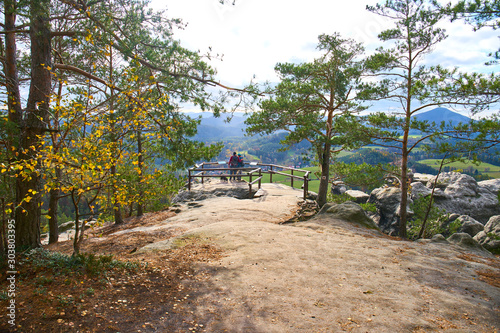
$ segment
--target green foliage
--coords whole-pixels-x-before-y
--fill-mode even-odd
[[[8,292],[4,291],[0,291],[0,301],[6,301],[10,299],[9,295],[8,297]]]
[[[446,235],[448,236],[455,233],[460,229],[461,225],[461,224],[458,220],[454,220],[446,226],[445,236]],[[447,218],[450,216],[448,215],[445,217]]]
[[[75,303],[75,299],[71,296],[61,295],[57,295],[57,299],[59,307],[60,308],[65,308]]]
[[[456,232],[461,225],[456,223],[451,223],[445,228],[442,226],[448,221],[449,215],[444,211],[432,205],[427,219],[425,232],[424,233],[424,238],[431,238],[435,235],[444,233],[446,231],[452,233]],[[413,210],[414,214],[408,224],[407,232],[410,239],[417,239],[423,223],[428,207],[430,199],[430,195],[425,197],[421,197],[413,201],[413,204],[409,206]]]
[[[51,277],[45,277],[43,274],[42,276],[38,276],[36,279],[38,284],[43,285],[48,285],[50,284],[55,280]]]
[[[88,296],[93,296],[95,292],[95,290],[91,287],[90,287],[86,289],[85,294]]]
[[[39,286],[41,287],[37,287],[34,291],[34,293],[36,296],[40,296],[48,294],[47,293],[47,288],[45,287]]]
[[[330,167],[331,174],[333,178],[341,179],[346,184],[350,186],[358,186],[365,190],[379,187],[383,185],[385,176],[395,170],[395,167],[389,164],[382,165],[384,164],[373,165],[365,163],[359,164],[352,162],[348,164],[343,162],[335,162]]]
[[[451,3],[441,8],[443,12],[450,16],[452,20],[463,19],[468,23],[475,26],[476,30],[485,27],[491,27],[495,29],[500,27],[500,1],[496,0],[462,0],[452,4]]]
[[[331,193],[328,193],[327,197],[327,201],[330,202],[334,203],[339,204],[350,201],[355,202],[354,198],[349,195],[345,193],[343,193],[339,195],[335,195]],[[363,209],[363,210],[376,213],[376,205],[372,203],[361,203],[360,205]]]
[[[366,202],[368,203],[361,203],[360,205],[363,209],[364,210],[369,212],[376,213],[377,211],[376,205],[374,203],[370,203]]]
[[[381,150],[373,148],[367,147],[368,148],[363,148],[353,152],[353,153],[346,156],[339,157],[338,160],[345,163],[350,163],[361,164],[365,163],[371,165],[385,164],[389,164],[394,162],[394,154],[392,154],[386,150]]]
[[[427,66],[422,64],[424,56],[432,52],[436,45],[446,38],[446,31],[437,24],[444,18],[443,12],[439,10],[435,1],[429,0],[389,0],[374,6],[367,6],[368,10],[393,21],[393,27],[380,33],[379,37],[389,47],[381,47],[366,60],[366,67],[377,80],[363,82],[358,98],[369,100],[385,100],[399,104],[398,111],[391,113],[383,112],[373,113],[362,118],[364,127],[360,125],[359,129],[372,139],[375,144],[396,150],[400,159],[399,178],[402,185],[400,220],[401,224],[400,236],[406,237],[407,221],[406,202],[408,197],[407,174],[409,156],[426,142],[432,140],[439,147],[436,151],[456,151],[455,147],[448,143],[450,138],[455,138],[460,141],[458,145],[467,146],[474,137],[474,132],[470,132],[470,124],[463,124],[454,128],[452,124],[444,122],[440,124],[419,120],[415,117],[418,112],[437,105],[453,105],[468,106],[473,113],[480,112],[499,100],[499,78],[497,74],[460,73],[458,69],[443,68],[439,65]],[[410,134],[415,130],[421,133],[420,139],[411,139]]]
[[[133,204],[159,209],[161,203],[166,204],[182,182],[177,173],[198,160],[215,157],[221,149],[220,144],[208,145],[192,140],[197,130],[198,121],[179,111],[181,105],[188,103],[219,116],[234,99],[234,108],[253,102],[252,85],[245,89],[227,89],[215,77],[216,71],[205,61],[213,57],[183,48],[173,36],[173,29],[183,26],[180,20],[167,18],[164,11],[150,9],[148,0],[78,1],[19,1],[8,14],[16,26],[34,26],[31,21],[51,22],[46,33],[36,33],[37,38],[15,36],[9,50],[23,50],[7,58],[3,65],[18,71],[9,71],[1,81],[8,91],[2,100],[9,110],[0,112],[0,174],[5,176],[0,184],[0,196],[7,199],[7,213],[16,212],[16,226],[25,237],[15,238],[25,247],[37,247],[40,225],[47,225],[47,220],[41,222],[38,209],[43,196],[71,195],[76,211],[83,203],[93,215]],[[26,101],[42,101],[34,93],[40,93],[47,103],[26,106]],[[19,129],[24,127],[38,131],[23,138]],[[22,88],[31,95],[16,98]],[[51,42],[53,49],[42,49]],[[32,69],[42,74],[32,76]],[[24,208],[14,210],[21,203]],[[15,30],[14,34],[26,34]]]
[[[56,275],[62,276],[78,274],[87,274],[90,276],[106,275],[108,271],[116,269],[133,272],[135,272],[142,266],[138,263],[130,262],[123,262],[116,260],[110,255],[97,256],[93,254],[81,254],[74,256],[70,256],[57,252],[49,251],[41,248],[29,251],[20,263],[22,265],[29,265],[33,272],[49,269]],[[41,278],[44,283],[48,284],[50,279],[46,279],[42,276]]]
[[[332,194],[333,193],[328,193],[327,197],[327,201],[330,202],[334,202],[332,203],[340,204],[349,201],[354,201],[354,198],[349,195],[345,193],[340,194],[336,195]]]
[[[350,39],[344,39],[337,33],[333,35],[320,35],[317,48],[321,51],[321,56],[312,62],[299,64],[289,63],[278,63],[274,68],[281,81],[274,87],[268,86],[267,91],[271,96],[260,102],[260,111],[252,113],[245,122],[248,126],[246,130],[248,134],[269,134],[282,130],[288,133],[281,143],[285,148],[306,140],[310,142],[321,166],[321,175],[317,201],[321,205],[325,203],[328,189],[330,159],[333,151],[338,150],[358,148],[363,145],[365,137],[360,132],[351,131],[358,120],[352,115],[366,108],[356,101],[356,91],[364,69],[362,63],[359,58],[365,50],[361,45]]]

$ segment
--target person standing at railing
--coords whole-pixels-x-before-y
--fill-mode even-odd
[[[244,167],[244,163],[243,158],[241,154],[238,154],[238,166],[236,167],[241,168],[243,168]],[[241,175],[236,178],[240,181],[241,180],[241,176],[242,170],[238,170],[238,174]]]
[[[237,170],[234,170],[235,169],[238,168],[239,160],[239,159],[236,152],[233,152],[233,154],[229,160],[228,164],[229,166],[229,168],[233,169],[233,170],[230,170],[230,176],[229,180],[236,180],[236,176]]]

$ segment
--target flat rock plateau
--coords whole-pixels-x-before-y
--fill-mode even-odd
[[[370,230],[322,214],[303,222],[290,222],[299,210],[303,192],[281,184],[263,184],[256,198],[245,199],[223,195],[237,189],[242,193],[249,188],[242,183],[213,183],[195,186],[185,200],[170,209],[176,213],[160,215],[148,215],[141,221],[154,220],[147,223],[135,224],[86,240],[86,247],[107,243],[113,238],[115,244],[122,242],[133,248],[132,235],[164,235],[142,243],[122,256],[128,260],[161,257],[164,252],[184,247],[191,243],[208,244],[221,250],[222,255],[216,259],[194,262],[193,277],[203,271],[204,279],[182,278],[182,289],[186,297],[173,307],[169,315],[177,314],[178,331],[217,332],[485,332],[498,332],[500,328],[500,259],[485,252],[476,252],[445,243],[413,242],[387,236],[376,230]],[[158,318],[149,318],[156,328],[171,327],[160,323]]]

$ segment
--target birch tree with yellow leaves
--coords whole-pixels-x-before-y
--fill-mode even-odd
[[[207,65],[202,54],[184,49],[172,36],[172,28],[180,24],[180,20],[166,18],[165,13],[152,11],[145,0],[82,1],[66,0],[35,0],[27,1],[5,0],[0,2],[3,12],[1,49],[3,72],[2,80],[6,112],[2,113],[0,168],[4,196],[7,200],[6,212],[15,219],[17,248],[40,247],[40,226],[43,197],[53,195],[52,207],[57,207],[58,197],[71,195],[76,205],[84,201],[101,213],[109,194],[114,191],[111,203],[115,211],[132,201],[130,178],[138,181],[145,197],[154,198],[158,193],[155,181],[163,178],[173,192],[180,182],[175,176],[175,171],[199,159],[214,156],[220,146],[209,146],[189,140],[196,132],[197,121],[179,112],[178,103],[191,102],[205,111],[212,111],[217,114],[224,110],[228,98],[246,94],[248,90],[229,88],[216,81],[214,69]],[[111,57],[117,60],[112,66],[105,61]],[[143,210],[147,200],[140,204]]]

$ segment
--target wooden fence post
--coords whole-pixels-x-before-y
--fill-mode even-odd
[[[291,176],[292,174],[291,181],[291,186],[293,189],[294,178],[293,177],[294,173],[293,175],[294,170],[292,168],[291,170]]]
[[[262,170],[263,169],[259,168],[259,177],[258,188],[261,189],[262,174]]]
[[[307,175],[304,175],[303,188],[303,194],[304,200],[306,200],[308,191],[308,182]]]
[[[202,171],[201,174],[201,183],[203,186],[204,182],[204,171]],[[204,161],[201,165],[201,169],[204,169]]]

